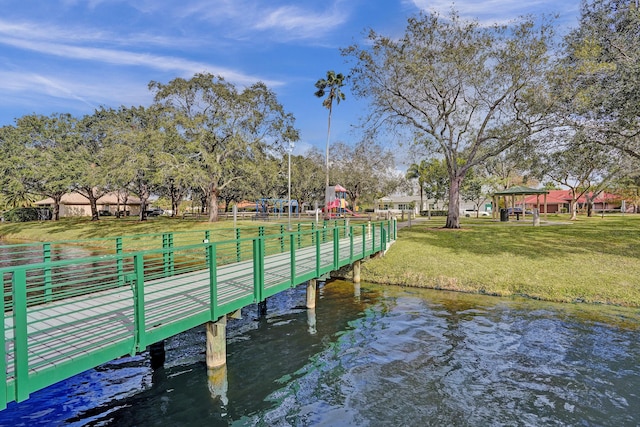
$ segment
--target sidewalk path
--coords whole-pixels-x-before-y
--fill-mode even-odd
[[[397,224],[397,229],[400,230],[400,229],[408,227],[410,225],[416,225],[420,223],[429,221],[430,220],[426,217],[419,217],[412,219],[410,223],[408,220],[402,222],[398,221]]]

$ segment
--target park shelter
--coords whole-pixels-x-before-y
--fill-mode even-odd
[[[525,216],[525,198],[528,196],[536,196],[536,201],[535,205],[539,212],[542,212],[540,208],[540,195],[544,195],[544,212],[546,218],[547,212],[547,197],[548,191],[543,189],[536,189],[524,186],[516,186],[496,192],[493,195],[493,206],[496,208],[492,209],[492,214],[494,219],[499,219],[499,209],[497,209],[500,205],[500,199],[504,197],[504,202],[503,206],[506,208],[510,207],[514,208],[517,206],[516,202],[520,200],[521,202],[523,219]],[[511,202],[509,205],[509,199]]]

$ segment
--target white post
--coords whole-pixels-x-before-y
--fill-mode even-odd
[[[291,231],[291,213],[292,208],[291,203],[292,202],[291,197],[291,154],[294,147],[294,146],[293,142],[290,142],[288,152],[288,231]]]
[[[237,205],[234,204],[232,211],[233,211],[233,227],[236,228],[237,228],[237,214],[238,212]]]

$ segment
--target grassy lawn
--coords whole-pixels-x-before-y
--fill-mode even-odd
[[[233,228],[233,220],[225,220],[214,223],[210,223],[205,220],[171,218],[160,216],[141,222],[136,218],[127,218],[103,217],[98,221],[93,222],[86,218],[63,218],[58,221],[30,222],[20,223],[0,223],[0,238],[10,241],[60,241],[109,237],[168,232],[221,229],[222,228]],[[273,225],[275,222],[259,222],[249,220],[239,221],[237,227],[265,225]]]
[[[443,230],[444,218],[436,218],[399,230],[399,238],[384,257],[363,263],[362,279],[369,282],[450,290],[503,296],[518,295],[551,301],[600,303],[640,307],[640,247],[640,215],[587,218],[583,217],[570,224],[567,217],[549,217],[553,225],[533,227],[529,221],[521,224],[496,222],[488,218],[462,218],[462,230]],[[10,241],[58,241],[165,232],[229,228],[233,227],[232,220],[213,223],[191,219],[185,220],[162,217],[154,218],[142,223],[132,218],[120,219],[108,217],[94,223],[85,218],[67,218],[57,222],[7,223],[0,224],[0,238]],[[238,226],[276,225],[276,222],[239,221]]]
[[[568,224],[567,217],[549,217],[550,221],[566,222],[534,228],[530,222],[521,224],[495,222],[488,219],[463,218],[461,230],[443,230],[444,219],[434,219],[400,230],[398,240],[384,257],[363,264],[362,279],[371,282],[479,293],[503,296],[518,295],[551,301],[601,303],[640,307],[640,238],[640,215],[628,215],[588,218],[580,217],[578,221]]]

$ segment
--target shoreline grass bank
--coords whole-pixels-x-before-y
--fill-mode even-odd
[[[501,223],[486,219],[463,219],[461,230],[443,230],[444,219],[432,219],[399,231],[398,240],[384,257],[363,263],[362,280],[374,283],[418,287],[501,296],[521,296],[553,302],[607,304],[640,308],[640,239],[640,215],[581,218],[571,223],[563,216],[550,218],[548,225],[533,228],[532,223]]]

